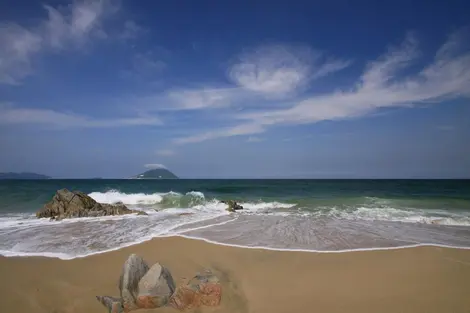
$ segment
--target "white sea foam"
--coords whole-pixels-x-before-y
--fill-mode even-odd
[[[352,210],[339,210],[336,208],[332,208],[329,213],[332,216],[343,219],[350,220],[381,221],[388,221],[410,223],[439,224],[437,225],[465,226],[470,226],[470,214],[465,212],[459,212],[458,214],[453,212],[438,210],[421,210],[413,209],[407,210],[390,207],[359,207]]]
[[[293,203],[253,201],[239,202],[245,209],[234,213],[226,212],[227,206],[216,199],[207,198],[202,192],[193,191],[183,194],[174,192],[160,193],[125,193],[115,190],[104,192],[93,192],[88,194],[98,202],[107,203],[121,202],[133,208],[146,211],[149,216],[130,215],[67,219],[52,222],[47,219],[37,219],[31,214],[13,214],[0,216],[0,254],[7,256],[44,256],[68,259],[119,249],[158,237],[180,235],[216,243],[212,238],[218,238],[218,244],[285,251],[306,251],[323,252],[313,244],[312,249],[290,249],[300,237],[307,244],[312,242],[309,235],[326,240],[336,240],[322,234],[322,228],[328,220],[338,221],[337,226],[325,230],[328,234],[338,228],[349,228],[360,229],[365,225],[372,225],[376,222],[404,222],[410,224],[431,224],[426,231],[433,231],[432,227],[463,226],[470,226],[470,213],[441,210],[426,210],[395,208],[385,201],[373,198],[364,206],[347,208],[329,207],[303,208]],[[241,237],[236,232],[256,237],[256,234],[278,234],[281,242],[274,244],[268,243],[255,246],[245,238],[245,244],[232,243],[230,240]],[[415,242],[419,245],[430,243],[424,242],[425,234],[412,232],[401,245],[408,245]],[[453,242],[455,236],[447,236],[444,230],[439,234],[438,243]],[[356,249],[338,249],[332,252],[371,250],[376,248],[365,247]],[[313,224],[298,226],[294,220],[311,220]],[[373,226],[369,231],[369,236],[376,236]],[[393,238],[393,245],[399,245],[400,239]],[[239,220],[243,216],[260,219]],[[211,229],[220,232],[213,235]],[[225,241],[222,232],[227,232]],[[437,236],[434,232],[428,236]],[[283,245],[290,248],[284,250]],[[195,235],[204,232],[201,236]]]
[[[247,212],[255,212],[262,211],[260,212],[266,211],[272,209],[287,209],[292,208],[297,205],[295,204],[284,203],[278,202],[260,202],[256,203],[250,202],[244,202],[240,203]]]
[[[186,234],[172,234],[170,235],[166,235],[158,236],[158,238],[164,238],[177,237],[206,242],[207,243],[223,246],[247,249],[287,252],[299,252],[308,253],[329,254],[352,253],[356,253],[378,251],[385,251],[407,249],[422,247],[433,247],[454,249],[463,250],[470,250],[470,246],[459,246],[429,243],[424,243],[387,247],[371,247],[350,249],[328,250],[305,249],[293,248],[274,248],[267,246],[251,246],[225,243],[205,238],[185,235]],[[64,253],[51,253],[43,252],[39,253],[27,252],[15,252],[4,250],[0,250],[0,255],[7,257],[45,257],[56,258],[64,260],[71,260],[114,251],[127,247],[139,244],[150,240],[154,238],[151,238],[127,244],[111,249],[99,251],[83,255],[78,255],[74,256]]]
[[[115,203],[120,202],[131,205],[146,204],[155,204],[161,202],[164,194],[157,193],[151,194],[137,193],[125,194],[127,193],[122,193],[116,190],[111,190],[104,193],[100,192],[93,192],[88,195],[98,202],[103,203],[107,203],[111,204]]]

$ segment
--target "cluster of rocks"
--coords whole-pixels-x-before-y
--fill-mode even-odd
[[[220,304],[222,288],[217,277],[209,272],[202,274],[198,274],[185,285],[176,287],[172,276],[169,270],[157,262],[150,268],[142,258],[132,253],[125,263],[119,281],[119,285],[120,297],[102,296],[96,296],[97,300],[107,308],[109,313],[121,313],[128,312],[139,309],[152,309],[167,306],[180,310],[199,307],[203,305],[210,306],[216,306]]]
[[[227,211],[232,212],[234,212],[238,210],[242,210],[243,208],[243,206],[239,205],[236,201],[232,200],[228,200],[226,201],[222,201],[220,202],[228,205]]]
[[[60,220],[66,218],[89,217],[95,217],[111,215],[121,215],[134,213],[146,215],[146,213],[141,211],[131,210],[121,203],[115,204],[105,204],[96,202],[94,199],[80,191],[70,191],[66,189],[61,189],[56,192],[51,201],[44,205],[45,206],[36,213],[36,218],[49,218],[52,220]]]

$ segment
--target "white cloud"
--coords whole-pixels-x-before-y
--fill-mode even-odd
[[[391,46],[386,54],[382,55],[378,60],[369,63],[366,70],[361,78],[362,88],[365,89],[371,89],[383,86],[397,76],[395,76],[399,70],[403,70],[412,61],[418,56],[417,45],[417,41],[412,33],[408,33],[403,43],[398,47]]]
[[[253,123],[251,124],[243,124],[236,126],[212,131],[196,135],[174,139],[174,143],[179,145],[183,144],[192,143],[202,142],[208,140],[226,137],[245,135],[260,133],[264,132],[265,129],[261,126]]]
[[[92,0],[90,1],[74,2],[70,7],[57,9],[46,5],[44,6],[48,13],[48,18],[39,28],[35,30],[45,41],[49,45],[54,48],[63,48],[69,44],[76,45],[82,44],[87,40],[94,36],[101,37],[106,37],[106,34],[102,27],[102,20],[106,14],[105,9],[109,5],[108,1],[98,0]]]
[[[178,114],[178,111],[189,111],[217,109],[224,109],[244,98],[245,94],[239,91],[235,88],[225,88],[203,87],[201,88],[175,88],[159,93],[152,94],[145,96],[132,96],[124,100],[119,100],[123,103],[132,103],[141,110],[146,112],[163,111],[173,111],[173,113]]]
[[[156,75],[161,73],[168,65],[163,61],[151,51],[148,51],[144,53],[138,53],[134,54],[130,61],[130,69],[124,70],[120,72],[123,78],[137,79],[141,79],[145,80],[150,79]]]
[[[166,169],[166,167],[162,164],[146,164],[143,166],[149,169]]]
[[[451,131],[455,129],[455,126],[449,125],[439,125],[437,128],[442,131]]]
[[[124,24],[124,29],[122,33],[120,34],[119,38],[124,39],[122,40],[134,39],[138,37],[140,33],[144,32],[145,31],[143,27],[139,26],[136,22],[131,20],[127,20]]]
[[[148,53],[139,53],[133,56],[133,66],[135,70],[142,74],[159,72],[159,71],[163,70],[166,66],[166,64],[162,61],[157,59],[151,52],[146,52]]]
[[[242,96],[240,92],[237,96],[237,90],[234,88],[203,88],[199,89],[177,89],[169,91],[165,94],[163,99],[167,104],[163,109],[172,110],[193,110],[206,109],[221,108],[229,106],[238,97]]]
[[[327,120],[334,120],[358,117],[371,113],[381,108],[394,107],[407,107],[435,102],[447,99],[470,96],[470,51],[464,50],[462,44],[465,40],[466,32],[460,32],[449,37],[448,41],[443,44],[436,54],[434,60],[420,70],[410,73],[409,65],[420,56],[416,39],[409,33],[402,44],[397,47],[390,47],[387,52],[376,60],[368,63],[352,88],[319,95],[309,96],[287,103],[284,108],[273,108],[255,112],[237,114],[233,117],[244,121],[238,126],[232,127],[176,139],[176,143],[182,144],[238,135],[249,135],[261,133],[271,126],[278,125],[306,124]],[[287,82],[281,93],[294,91],[305,76],[301,70],[299,75],[293,75],[294,71],[287,70],[285,78],[282,71],[273,70],[257,76],[258,71],[254,65],[247,70],[242,68],[236,72],[236,80],[248,88],[270,92],[280,86],[282,81]],[[285,68],[296,68],[293,66]]]
[[[102,26],[103,19],[108,13],[112,13],[117,9],[105,0],[85,0],[83,1],[75,1],[69,6],[61,8],[56,8],[46,5],[44,7],[48,14],[47,18],[35,26],[27,28],[14,23],[4,23],[0,24],[0,84],[19,84],[21,80],[32,73],[32,65],[33,57],[42,52],[50,50],[59,51],[69,47],[74,47],[81,46],[92,38],[105,38],[107,35]]]
[[[160,156],[172,156],[176,153],[175,152],[174,150],[167,149],[164,149],[156,151],[156,154]]]
[[[240,56],[239,61],[230,68],[228,74],[230,79],[240,86],[245,89],[263,94],[268,97],[274,98],[279,97],[284,97],[295,94],[300,91],[307,85],[310,80],[321,77],[342,69],[349,65],[349,62],[337,60],[331,60],[325,63],[321,64],[321,54],[306,47],[302,47],[282,45],[271,45],[259,47]]]
[[[264,139],[259,137],[254,136],[250,136],[249,138],[248,136],[247,142],[251,143],[264,141]]]
[[[170,110],[174,111],[237,108],[258,106],[263,102],[271,107],[282,104],[279,100],[301,91],[311,80],[319,78],[340,70],[348,66],[350,62],[331,58],[324,60],[322,54],[305,47],[272,45],[257,48],[240,56],[239,61],[231,66],[228,71],[228,77],[237,85],[225,86],[210,86],[187,88],[175,88],[159,94],[142,97],[132,101],[149,110]],[[152,66],[145,65],[141,68],[151,68]]]
[[[8,125],[19,124],[41,124],[48,127],[65,128],[105,128],[129,126],[150,125],[161,125],[161,120],[153,116],[141,116],[121,118],[116,118],[100,119],[68,112],[68,113],[45,109],[21,108],[17,108],[11,105],[0,105],[0,124]]]
[[[7,84],[18,84],[18,80],[30,74],[32,70],[31,63],[31,57],[41,49],[42,41],[43,39],[39,36],[15,24],[0,24],[0,83]]]

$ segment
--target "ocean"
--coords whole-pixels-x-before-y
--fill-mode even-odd
[[[470,247],[470,180],[128,180],[97,180],[0,180],[0,254],[6,256],[46,256],[70,259],[117,249],[162,236],[185,236],[223,244],[247,247],[261,247],[270,249],[333,252],[367,249],[378,249],[428,244],[459,247]],[[34,214],[61,188],[83,191],[99,202],[108,203],[122,202],[131,208],[147,212],[148,216],[129,215],[107,217],[67,219],[58,222],[45,219],[37,219]],[[237,200],[246,209],[229,214],[220,200]]]

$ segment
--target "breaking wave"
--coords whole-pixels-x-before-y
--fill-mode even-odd
[[[199,191],[154,193],[125,193],[118,190],[110,190],[105,192],[93,191],[88,195],[102,203],[122,203],[132,208],[147,212],[148,216],[129,215],[68,219],[52,222],[47,219],[37,219],[32,213],[16,213],[0,215],[0,254],[8,256],[21,255],[33,255],[56,256],[63,258],[74,258],[116,249],[145,241],[155,237],[188,234],[208,240],[218,239],[219,243],[229,243],[235,238],[244,241],[242,245],[251,246],[256,239],[261,240],[261,234],[267,235],[264,241],[258,243],[269,248],[300,247],[300,238],[304,246],[321,251],[326,241],[336,241],[331,236],[339,231],[351,231],[340,238],[355,238],[361,229],[369,229],[364,240],[364,248],[371,248],[368,238],[382,226],[381,236],[393,236],[387,233],[389,228],[400,229],[400,224],[388,225],[392,222],[406,223],[406,227],[416,227],[411,224],[423,224],[430,229],[423,233],[414,233],[414,229],[409,229],[406,239],[408,243],[423,243],[425,238],[438,227],[459,226],[470,226],[470,212],[405,207],[388,199],[364,198],[362,202],[346,203],[340,200],[335,204],[322,205],[320,201],[274,201],[247,199],[238,201],[245,209],[231,214],[226,211],[227,206],[218,199],[207,195]],[[444,232],[435,243],[443,244],[455,242],[455,235],[451,241]]]
[[[191,191],[184,194],[172,191],[165,193],[155,193],[151,194],[137,193],[123,193],[117,190],[111,190],[106,192],[93,192],[88,195],[98,202],[111,204],[120,203],[134,207],[152,207],[156,209],[181,208],[196,208],[203,209],[203,207],[216,210],[225,209],[226,205],[222,204],[219,199],[215,198],[206,199],[204,193],[197,191]],[[259,201],[257,202],[247,202],[239,201],[246,211],[243,212],[252,212],[273,209],[288,209],[294,207],[295,204],[276,202],[278,201],[268,202]]]

